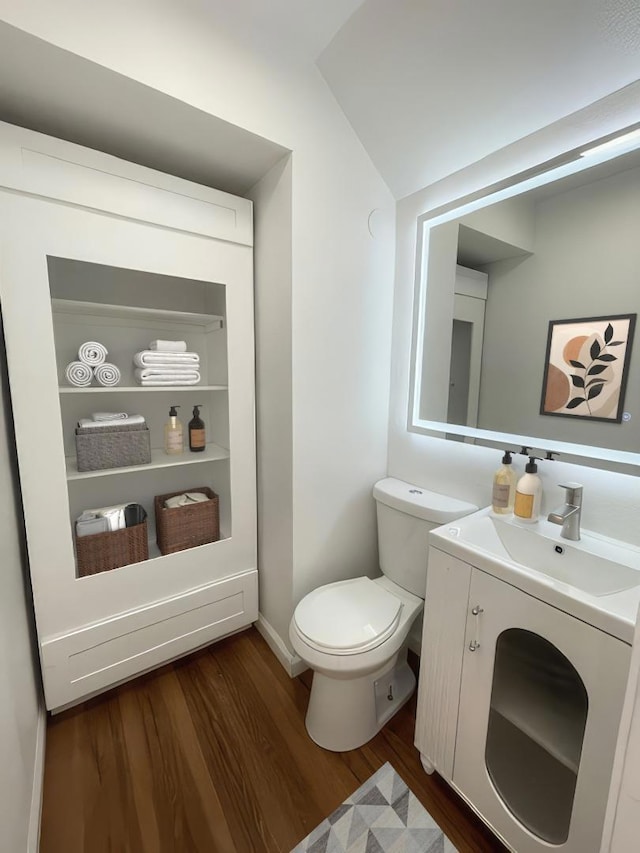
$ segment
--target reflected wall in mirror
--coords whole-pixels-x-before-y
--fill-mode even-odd
[[[640,452],[640,345],[632,348],[626,373],[627,383],[622,422],[550,417],[540,414],[549,324],[560,319],[636,314],[640,303],[640,149],[628,150],[616,156],[580,157],[543,175],[424,220],[422,263],[417,309],[413,395],[410,428],[421,430],[437,430],[456,438],[495,438],[494,433],[506,434],[516,442],[533,437],[540,447],[555,446],[577,455],[610,458],[610,450],[634,454]]]

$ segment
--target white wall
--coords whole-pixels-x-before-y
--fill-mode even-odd
[[[291,328],[292,306],[292,233],[291,226],[292,164],[290,156],[271,169],[247,194],[254,202],[255,299],[256,347],[256,404],[258,520],[259,602],[261,615],[280,638],[287,638],[293,600],[293,549],[292,380],[292,339]]]
[[[30,826],[35,789],[34,822],[39,815],[39,793],[41,789],[41,765],[36,766],[36,759],[41,760],[42,735],[39,673],[35,659],[30,596],[23,550],[23,530],[20,516],[19,497],[4,353],[4,341],[0,330],[0,490],[3,497],[0,518],[0,566],[2,570],[2,583],[0,596],[0,853],[22,853],[28,849],[36,853],[37,821]]]
[[[119,0],[86,3],[75,0],[60,0],[53,15],[49,0],[21,4],[0,0],[0,19],[30,33],[292,149],[292,241],[291,376],[278,373],[270,379],[274,393],[280,381],[292,382],[292,528],[293,578],[277,593],[294,601],[320,583],[373,570],[377,561],[374,508],[370,493],[373,481],[386,473],[393,270],[394,202],[316,68],[241,45],[199,13],[196,3],[142,0],[133,4]],[[368,219],[375,208],[372,226],[376,237],[369,232]],[[261,395],[270,393],[263,382]]]
[[[414,291],[417,218],[426,212],[575,147],[640,119],[639,83],[505,149],[399,203],[397,211],[397,243],[389,457],[389,474],[429,488],[486,506],[490,502],[491,477],[501,461],[497,451],[407,432],[410,356]],[[560,461],[540,466],[545,490],[543,512],[562,500],[562,492],[557,486],[566,477],[585,485],[584,526],[640,545],[640,493],[637,477],[571,465]]]

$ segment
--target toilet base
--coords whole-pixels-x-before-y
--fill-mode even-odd
[[[314,672],[310,699],[305,722],[308,733],[314,742],[325,749],[340,752],[358,748],[373,738],[395,713],[403,706],[413,693],[416,683],[415,675],[406,661],[406,647],[393,659],[378,670],[365,676],[352,679],[331,678],[319,672]]]

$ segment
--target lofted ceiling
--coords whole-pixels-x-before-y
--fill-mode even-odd
[[[240,40],[261,51],[274,52],[305,60],[315,60],[353,13],[365,0],[265,0],[190,0],[182,0],[185,5],[206,17],[217,27],[224,29]]]
[[[315,62],[360,140],[396,198],[402,198],[640,79],[640,2],[636,0],[392,0],[236,0],[183,0],[184,5],[256,50],[301,61]]]
[[[318,66],[377,168],[397,198],[411,194],[509,144],[584,107],[640,78],[640,2],[634,0],[407,0],[366,0],[349,18],[318,58]]]
[[[182,0],[179,13],[272,59],[274,69],[295,75],[303,64],[321,74],[384,180],[398,200],[640,79],[640,2],[633,0],[343,0]],[[283,148],[0,22],[0,117],[201,182],[241,194],[285,153]],[[158,16],[163,14],[163,0],[156,0]]]

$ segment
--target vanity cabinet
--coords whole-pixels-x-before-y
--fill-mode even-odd
[[[0,290],[37,631],[47,708],[59,709],[249,625],[257,618],[252,237],[250,202],[14,127],[0,126]],[[139,502],[148,513],[149,559],[82,577],[74,553],[74,521],[84,509]],[[150,431],[151,461],[147,464],[79,472],[75,458],[74,429],[78,419],[97,411],[143,414]],[[219,497],[221,540],[161,557],[156,544],[153,496],[208,486]],[[201,382],[195,386],[141,387],[135,383],[133,357],[155,339],[183,340],[200,355]],[[89,339],[103,343],[122,376],[118,386],[76,388],[65,381],[65,365],[77,358],[78,346]],[[185,453],[169,457],[163,450],[163,430],[171,406],[177,404],[185,432]],[[187,424],[194,405],[200,404],[208,438],[204,452],[190,454],[186,440]]]
[[[462,561],[430,547],[416,734],[416,744],[428,769],[435,768],[465,798],[510,848],[520,853],[537,853],[551,845],[564,853],[598,853],[616,741],[630,658],[629,645]]]

